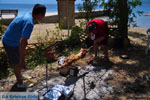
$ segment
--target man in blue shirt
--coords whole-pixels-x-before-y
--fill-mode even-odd
[[[9,63],[14,66],[14,72],[18,82],[17,86],[20,87],[26,87],[24,83],[23,85],[23,81],[21,71],[24,67],[25,69],[25,49],[28,43],[27,39],[28,40],[29,39],[33,29],[35,21],[36,22],[42,20],[45,16],[46,11],[46,7],[45,6],[40,4],[36,4],[33,9],[32,12],[32,14],[28,13],[23,15],[18,16],[11,22],[2,38],[2,41],[6,52],[9,60]]]

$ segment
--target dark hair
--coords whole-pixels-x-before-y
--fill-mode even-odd
[[[46,7],[43,5],[39,4],[35,4],[33,9],[32,12],[33,15],[45,14],[46,12]]]
[[[88,28],[88,32],[91,32],[89,33],[93,32],[96,26],[96,24],[93,20],[93,22],[89,24],[87,30]]]

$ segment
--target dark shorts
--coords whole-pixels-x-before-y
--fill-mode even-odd
[[[89,37],[86,39],[86,43],[87,47],[93,46],[94,42],[94,41],[89,38]],[[108,38],[105,38],[104,40],[98,43],[98,45],[107,45]],[[96,39],[97,39],[97,38],[96,37]]]
[[[14,47],[8,46],[3,43],[4,48],[6,52],[9,62],[10,66],[11,65],[19,64],[19,58],[20,60],[19,51],[19,47]]]

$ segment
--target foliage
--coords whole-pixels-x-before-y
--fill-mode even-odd
[[[45,52],[49,52],[53,51],[52,45],[47,41],[50,41],[49,36],[49,32],[50,31],[46,30],[46,35],[43,37],[38,36],[37,39],[37,40],[39,44],[35,44],[33,48],[28,48],[27,50],[26,57],[26,61],[28,65],[27,66],[31,68],[33,68],[37,66],[37,65],[41,65],[46,63],[48,60],[48,59],[45,54]]]
[[[42,65],[42,64],[46,63],[46,58],[45,57],[41,55],[41,51],[42,52],[40,47],[35,47],[37,48],[28,49],[26,53],[26,62],[28,67],[30,68],[34,68],[38,65]]]
[[[48,39],[50,40],[62,40],[67,36],[62,33],[63,26],[62,22],[59,26],[57,22],[55,25],[55,26],[55,30],[56,31],[52,30],[48,32],[48,31],[47,29],[47,33],[51,33],[52,35],[53,36]]]
[[[126,13],[124,11],[128,10],[127,11],[129,16],[128,17],[129,21],[128,24],[133,24],[134,22],[134,20],[133,20],[136,16],[134,12],[133,11],[139,4],[139,7],[142,3],[141,0],[110,0],[107,2],[104,0],[99,0],[101,1],[101,5],[99,5],[105,7],[103,8],[109,10],[109,16],[111,20],[112,18],[112,21],[118,23],[118,22],[120,18],[119,13],[121,13],[121,11],[119,10],[122,10],[122,13]],[[120,5],[121,3],[124,4],[122,3],[127,3],[127,9],[124,8],[124,9],[119,9],[124,5]],[[141,11],[137,11],[137,12],[140,16],[143,12]],[[121,1],[123,2],[120,2]]]
[[[70,42],[72,46],[79,45],[81,43],[80,39],[81,41],[80,36],[82,35],[81,31],[82,33],[82,29],[80,27],[76,26],[72,28],[71,34],[69,38],[68,39]]]
[[[61,35],[59,34],[64,34],[60,32],[62,32],[62,29],[56,25],[56,30],[54,31],[50,31],[50,32],[47,29],[46,32],[47,32],[46,36],[42,37],[38,36],[37,38],[38,42],[40,42],[43,44],[39,44],[34,47],[35,48],[30,48],[27,50],[26,57],[26,61],[28,65],[27,66],[31,68],[33,68],[37,66],[38,65],[44,64],[48,60],[47,58],[43,56],[42,51],[48,49],[50,51],[52,51],[54,49],[57,53],[58,54],[63,54],[61,55],[65,56],[69,55],[69,52],[76,47],[80,47],[80,45],[81,45],[83,41],[80,41],[84,39],[82,38],[86,36],[85,31],[85,30],[81,28],[82,26],[83,27],[84,24],[82,23],[79,25],[81,26],[81,27],[78,26],[76,26],[71,29],[71,33],[70,36]],[[56,44],[54,48],[53,47],[52,49],[52,45],[49,43],[47,42],[50,41],[54,40],[58,40],[61,39],[61,41]],[[49,36],[49,33],[53,33],[52,34],[52,37]]]
[[[71,31],[71,34],[69,38],[68,39],[69,44],[70,42],[70,47],[73,47],[83,44],[85,39],[87,36],[85,29],[82,29],[82,28],[78,26],[74,26]]]
[[[1,68],[0,73],[0,79],[6,77],[7,77],[8,73],[8,68],[9,66],[7,57],[5,52],[4,49],[1,49],[0,52],[0,70]]]
[[[35,45],[35,47],[34,48],[30,48],[27,50],[26,57],[26,61],[29,67],[32,68],[36,67],[38,65],[44,64],[48,60],[47,58],[43,56],[42,51],[48,49],[50,51],[56,50],[54,51],[58,54],[56,55],[61,55],[65,56],[69,55],[69,52],[73,50],[73,49],[77,47],[78,48],[83,44],[84,46],[84,41],[87,36],[85,29],[85,22],[80,22],[80,24],[79,26],[75,26],[71,28],[71,34],[69,35],[64,35],[64,33],[62,29],[63,26],[58,26],[58,24],[55,24],[55,28],[54,32],[52,29],[51,31],[47,30],[46,31],[46,35],[43,37],[39,36],[37,37],[37,41],[41,43],[42,44]],[[52,45],[47,41],[54,41],[57,40],[61,40],[60,42],[56,43],[54,47],[52,49]]]
[[[0,40],[4,32],[4,30],[3,30],[1,22],[0,23]]]
[[[137,6],[142,4],[141,1],[142,0],[110,0],[107,2],[104,1],[106,0],[100,0],[101,2],[101,6],[105,6],[103,7],[109,11],[108,14],[108,15],[112,21],[112,22],[118,26],[118,30],[117,30],[118,32],[114,34],[120,33],[118,34],[122,37],[128,38],[128,26],[132,25],[136,26],[136,24],[134,20],[133,20],[136,16],[134,12],[133,11]],[[139,15],[143,13],[141,11],[137,11],[137,12]]]
[[[84,11],[86,12],[86,16],[85,17],[87,21],[87,22],[91,19],[92,19],[91,15],[90,13],[94,11],[96,6],[97,6],[99,2],[100,6],[100,7],[104,7],[105,10],[107,14],[110,18],[113,23],[114,24],[118,26],[118,28],[114,30],[111,30],[114,32],[115,30],[114,36],[126,38],[128,38],[128,26],[132,25],[135,26],[136,26],[136,21],[135,23],[134,19],[136,16],[135,12],[132,11],[137,7],[137,6],[142,4],[141,1],[142,0],[106,0],[108,1],[104,0],[83,0],[83,4],[81,5],[80,3],[78,6],[79,11]],[[140,11],[138,11],[136,12],[140,15],[144,12]]]
[[[134,19],[136,16],[134,12],[132,11],[139,5],[140,7],[142,3],[141,0],[131,0],[133,1],[128,1],[129,13],[129,22],[127,23],[131,23],[135,25],[133,26],[137,26],[135,21],[134,20]],[[140,15],[144,14],[143,13],[143,11],[135,11]]]
[[[8,70],[9,66],[7,56],[4,50],[5,49],[0,49],[0,70],[1,68],[0,73],[0,79],[3,78],[7,77],[9,73],[8,74],[9,71]],[[4,32],[4,29],[2,24],[0,21],[0,40]]]
[[[78,10],[81,12],[86,12],[86,15],[83,17],[86,18],[87,23],[90,19],[93,19],[92,15],[91,17],[91,12],[94,11],[97,6],[98,0],[82,0],[83,2],[82,6],[81,4],[78,4]],[[81,16],[83,16],[82,14]]]
[[[38,42],[42,44],[38,44],[32,45],[30,48],[30,44],[27,48],[29,48],[26,51],[26,58],[25,56],[26,63],[28,68],[34,68],[39,65],[43,65],[43,64],[47,63],[47,60],[49,63],[49,59],[46,58],[43,54],[43,50],[44,50],[48,49],[49,51],[56,50],[57,54],[60,55],[58,54],[65,56],[69,56],[69,53],[73,51],[73,49],[77,48],[76,52],[78,51],[82,44],[84,44],[84,39],[85,39],[87,35],[85,29],[85,22],[80,22],[80,24],[81,25],[72,27],[70,35],[62,35],[64,34],[62,28],[57,25],[59,24],[55,24],[55,29],[57,30],[53,31],[46,30],[46,35],[41,37],[42,36],[38,36],[37,39]],[[4,61],[7,56],[5,55],[3,56],[1,56],[0,59],[1,63],[0,61],[1,66],[5,65],[4,68],[7,65],[8,61]],[[62,40],[56,44],[54,48],[52,48],[52,45],[47,41],[52,41],[55,40]],[[51,37],[50,35],[51,33]]]
[[[75,26],[71,28],[71,33],[68,37],[68,34],[65,38],[65,35],[64,38],[61,42],[57,43],[57,45],[55,47],[56,51],[63,54],[64,55],[68,55],[68,53],[66,53],[77,47],[80,47],[83,43],[84,45],[84,40],[87,36],[87,35],[84,28],[82,28],[86,25],[84,24],[86,23],[82,22],[81,21],[80,26]]]

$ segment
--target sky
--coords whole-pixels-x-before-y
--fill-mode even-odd
[[[57,1],[55,0],[0,0],[0,4],[33,4],[37,3],[48,4],[57,4]],[[81,3],[81,0],[76,0],[75,2],[76,4]]]

